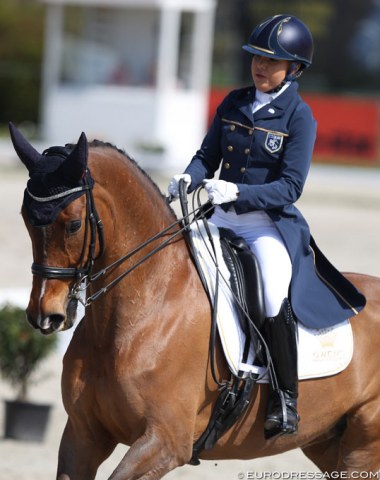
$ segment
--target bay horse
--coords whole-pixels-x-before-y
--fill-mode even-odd
[[[85,316],[77,327],[63,360],[62,395],[68,418],[60,444],[57,475],[58,480],[93,480],[99,466],[120,443],[130,447],[109,480],[158,480],[177,467],[190,462],[193,444],[205,430],[218,395],[218,388],[211,373],[209,350],[211,319],[210,304],[173,211],[158,188],[146,173],[123,152],[108,144],[97,141],[88,143],[84,133],[68,154],[59,147],[40,154],[11,123],[11,135],[16,152],[29,171],[30,177],[24,197],[22,215],[31,239],[33,252],[33,283],[27,313],[29,323],[45,335],[72,327],[81,285],[87,284]],[[299,388],[299,411],[301,420],[297,434],[264,440],[263,425],[268,386],[264,384],[256,385],[249,406],[237,423],[222,436],[213,448],[202,452],[200,459],[250,459],[277,454],[299,447],[323,473],[357,477],[358,472],[377,472],[380,467],[380,377],[379,373],[380,317],[380,279],[360,274],[346,275],[366,295],[367,305],[359,315],[351,320],[354,337],[354,354],[350,365],[341,373],[327,378],[301,381]],[[221,350],[216,350],[215,369],[219,379],[229,378],[229,372]]]

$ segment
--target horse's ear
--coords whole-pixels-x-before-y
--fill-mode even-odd
[[[87,167],[88,149],[88,144],[86,136],[84,132],[82,132],[76,145],[73,150],[59,168],[60,171],[65,178],[75,182],[82,178],[85,172]]]
[[[31,145],[21,133],[12,122],[9,122],[9,127],[11,139],[15,150],[17,154],[20,159],[25,165],[29,172],[33,171],[41,158],[41,154]]]

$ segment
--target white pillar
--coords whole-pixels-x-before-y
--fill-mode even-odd
[[[47,8],[45,23],[44,53],[43,57],[42,74],[41,110],[42,135],[46,135],[48,127],[47,122],[48,115],[47,111],[50,101],[50,92],[57,87],[59,83],[60,68],[62,60],[63,36],[63,4],[55,4],[53,5],[48,5]]]
[[[214,8],[195,12],[194,19],[194,24],[192,36],[191,74],[191,88],[197,90],[203,91],[208,90],[210,79],[210,75],[212,60],[212,49],[214,25]]]
[[[158,47],[157,74],[157,91],[174,88],[176,86],[178,66],[179,38],[180,33],[181,13],[179,9],[172,9],[164,7],[161,12],[160,19],[160,23]]]

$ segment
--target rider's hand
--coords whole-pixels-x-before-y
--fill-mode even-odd
[[[188,174],[178,174],[173,177],[168,186],[168,192],[171,197],[175,199],[179,198],[179,184],[180,180],[184,180],[186,189],[186,192],[191,183],[191,176]]]
[[[218,205],[219,204],[231,202],[237,200],[239,193],[237,185],[233,183],[222,180],[204,180],[203,183],[205,189],[211,202]]]

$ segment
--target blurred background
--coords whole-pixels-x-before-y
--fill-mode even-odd
[[[254,26],[267,17],[279,13],[295,14],[310,26],[315,42],[314,63],[300,79],[300,93],[311,106],[318,123],[318,135],[312,168],[299,206],[309,223],[314,236],[327,257],[341,270],[380,276],[380,0],[153,0],[0,0],[0,216],[2,224],[0,230],[0,306],[7,302],[26,308],[32,280],[30,269],[32,258],[30,242],[19,212],[28,175],[16,157],[8,137],[8,122],[13,120],[39,151],[49,146],[75,142],[83,130],[90,139],[96,138],[113,143],[134,157],[164,192],[172,174],[181,172],[199,146],[218,104],[229,90],[250,84],[250,56],[241,49]],[[56,352],[42,363],[37,382],[31,385],[30,396],[33,401],[52,404],[51,418],[44,441],[37,443],[2,438],[4,406],[0,401],[0,480],[51,480],[55,475],[58,446],[66,418],[60,397],[60,373],[63,354],[73,330],[60,334]],[[281,455],[252,461],[202,462],[201,467],[185,467],[169,474],[170,479],[232,480],[242,473],[248,478],[248,472],[279,472],[312,472],[317,470],[298,450]],[[121,445],[101,468],[96,478],[108,478],[126,450]],[[0,374],[0,400],[11,398],[15,392]]]
[[[322,162],[376,166],[380,164],[379,130],[380,38],[380,0],[291,0],[192,0],[2,0],[0,6],[0,126],[4,136],[9,119],[19,124],[31,138],[48,144],[75,141],[83,129],[91,139],[95,137],[110,141],[125,149],[144,166],[156,169],[181,169],[189,160],[201,141],[216,107],[228,90],[250,84],[250,56],[241,49],[254,26],[267,17],[277,13],[291,13],[302,19],[310,28],[315,40],[314,64],[300,79],[300,92],[310,104],[319,125],[314,161]]]

